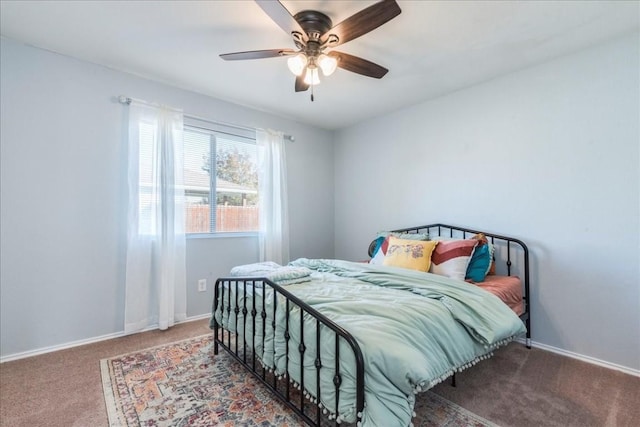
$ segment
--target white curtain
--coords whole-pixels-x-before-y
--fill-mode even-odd
[[[165,329],[186,318],[186,276],[184,219],[183,154],[182,132],[183,128],[183,116],[181,112],[163,107],[158,107],[133,101],[129,107],[128,152],[128,220],[125,307],[125,334],[155,327]]]
[[[258,148],[259,194],[259,222],[260,226],[259,245],[260,261],[271,261],[284,265],[289,262],[289,231],[288,208],[286,177],[286,166],[284,133],[271,130],[257,130],[256,139]]]

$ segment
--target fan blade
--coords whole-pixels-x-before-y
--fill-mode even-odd
[[[388,71],[388,69],[367,60],[341,52],[333,51],[328,53],[328,55],[337,59],[338,61],[337,66],[346,70],[363,75],[379,79],[383,77]]]
[[[288,34],[290,34],[297,32],[301,34],[302,38],[305,42],[309,39],[305,31],[280,1],[268,0],[255,0],[256,2],[271,19]]]
[[[299,92],[308,90],[309,86],[308,84],[304,82],[304,76],[306,72],[306,69],[301,75],[296,77],[295,82],[295,92]]]
[[[240,60],[259,59],[275,57],[283,56],[295,53],[295,51],[291,49],[273,49],[269,50],[261,50],[240,52],[228,53],[219,55],[222,59],[227,60]]]
[[[334,34],[340,39],[335,43],[331,44],[332,47],[342,44],[359,37],[373,30],[389,21],[401,13],[401,10],[395,0],[384,0],[364,9],[341,22],[322,35],[321,39],[324,44],[330,35]]]

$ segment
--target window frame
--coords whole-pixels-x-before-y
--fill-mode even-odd
[[[256,135],[256,131],[251,129],[226,125],[198,118],[185,116],[183,125],[184,131],[191,129],[205,133],[210,134],[209,149],[210,171],[216,171],[216,167],[215,154],[217,149],[216,138],[219,135],[223,135],[228,139],[235,140],[240,143],[245,143],[257,146]],[[258,237],[259,230],[251,231],[219,232],[215,231],[192,233],[185,232],[186,239],[219,238]],[[209,192],[210,211],[209,222],[209,230],[215,230],[217,215],[215,207],[217,199],[217,173],[210,173]],[[213,200],[214,204],[210,204]]]

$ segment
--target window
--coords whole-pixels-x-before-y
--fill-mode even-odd
[[[185,120],[184,139],[185,230],[188,234],[201,233],[258,232],[258,193],[257,150],[254,132],[193,120]]]

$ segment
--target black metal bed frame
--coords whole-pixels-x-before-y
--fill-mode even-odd
[[[364,405],[364,360],[361,349],[353,336],[343,328],[282,287],[267,279],[254,277],[246,278],[219,278],[215,283],[213,307],[214,354],[218,354],[220,345],[310,426],[327,425],[323,415],[326,409],[319,404],[322,394],[320,383],[320,372],[322,368],[333,366],[334,373],[333,380],[336,395],[334,413],[336,427],[340,425],[338,401],[342,381],[339,344],[341,339],[350,347],[356,361],[356,408],[357,424],[361,421]],[[285,298],[285,371],[282,376],[272,373],[261,364],[256,364],[255,341],[256,315],[262,319],[262,349],[265,345],[266,321],[268,316],[263,296],[261,306],[256,308],[256,298],[251,298],[251,303],[247,305],[247,298],[239,299],[239,290],[245,296],[249,290],[256,296],[256,289],[271,289],[273,293],[273,306],[272,327],[275,335],[275,312],[279,295]],[[507,275],[511,275],[512,259],[512,244],[521,247],[524,263],[522,279],[524,285],[524,301],[525,311],[520,317],[527,326],[526,343],[528,349],[531,345],[531,335],[529,305],[529,269],[528,248],[521,240],[473,229],[441,224],[432,224],[395,230],[395,232],[410,233],[437,230],[437,236],[444,236],[448,230],[450,237],[461,233],[463,239],[468,234],[484,233],[494,246],[498,240],[506,243],[506,262]],[[304,343],[304,318],[315,319],[316,352],[315,356],[316,380],[316,403],[305,402],[304,367],[304,356],[307,349]],[[289,313],[294,306],[300,309],[300,343],[297,350],[300,354],[300,392],[293,392],[291,388],[293,382],[289,373]],[[322,360],[320,352],[320,332],[322,325],[335,333],[335,360]],[[231,311],[235,312],[235,334],[222,327],[215,318],[219,302],[225,303],[225,289],[227,289],[227,306],[222,307],[230,318]],[[252,337],[250,349],[247,342],[247,316],[250,312]],[[237,334],[241,329],[243,338],[240,346]],[[231,301],[231,289],[235,290],[235,302]],[[451,382],[455,387],[455,374]],[[242,312],[242,322],[237,319]],[[298,384],[293,384],[294,388],[298,389]]]

